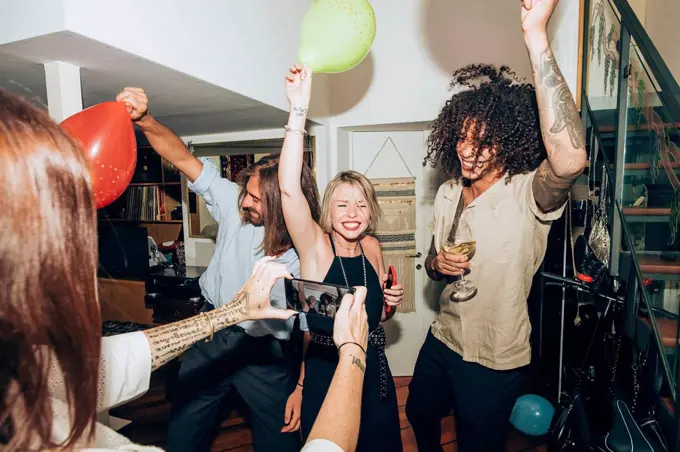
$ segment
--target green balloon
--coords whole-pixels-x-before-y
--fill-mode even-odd
[[[366,57],[374,41],[376,30],[376,21],[373,9],[368,0],[314,0],[313,5],[304,17],[301,29],[301,43],[298,57],[300,62],[309,66],[313,72],[328,73],[337,73],[346,71],[356,66]]]

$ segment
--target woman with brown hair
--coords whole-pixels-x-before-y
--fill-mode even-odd
[[[249,280],[229,303],[193,318],[140,332],[102,338],[96,283],[97,256],[96,215],[88,164],[79,146],[42,112],[0,89],[0,229],[4,232],[0,245],[0,447],[4,450],[31,450],[92,448],[130,450],[154,450],[135,444],[96,421],[96,414],[140,395],[148,389],[151,372],[178,356],[196,342],[204,339],[211,340],[215,332],[244,320],[289,319],[296,311],[274,309],[269,302],[269,293],[276,280],[290,275],[284,266],[265,258],[257,263]]]

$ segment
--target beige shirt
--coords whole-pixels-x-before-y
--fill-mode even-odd
[[[446,287],[440,297],[440,313],[432,328],[433,335],[468,362],[475,362],[492,369],[509,370],[529,364],[531,356],[530,339],[531,326],[529,320],[527,302],[533,277],[544,258],[551,221],[561,217],[564,206],[553,212],[543,213],[537,205],[531,188],[535,171],[528,174],[514,176],[507,185],[505,176],[484,192],[464,209],[459,220],[459,230],[464,223],[469,224],[477,249],[470,263],[470,271],[466,276],[478,289],[477,295],[467,302],[450,302],[451,284]],[[439,188],[434,205],[434,217],[431,224],[435,248],[439,252],[450,231],[461,195],[462,185],[450,179]]]

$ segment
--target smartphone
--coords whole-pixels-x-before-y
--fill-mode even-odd
[[[345,294],[354,294],[356,290],[352,287],[337,285],[294,278],[296,279],[285,280],[286,296],[289,308],[306,313],[309,320],[309,316],[316,316],[329,319],[333,319],[340,305],[342,299]]]
[[[393,265],[390,265],[388,271],[387,276],[387,280],[385,286],[386,289],[390,289],[393,285],[398,284],[396,271]],[[388,315],[392,314],[392,312],[397,309],[395,306],[391,306],[385,305],[385,313]]]

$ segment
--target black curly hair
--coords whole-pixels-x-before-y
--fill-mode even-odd
[[[499,69],[486,63],[466,66],[454,72],[451,87],[462,89],[448,100],[433,124],[431,134],[428,139],[428,150],[422,166],[430,162],[434,168],[439,164],[446,175],[456,180],[461,178],[461,165],[457,152],[459,142],[467,139],[470,126],[475,124],[475,132],[483,128],[484,134],[477,133],[472,144],[476,149],[492,148],[498,150],[490,163],[492,167],[501,168],[508,174],[508,182],[513,175],[528,173],[537,168],[541,161],[546,158],[546,151],[541,137],[535,87],[518,79],[506,65]]]

